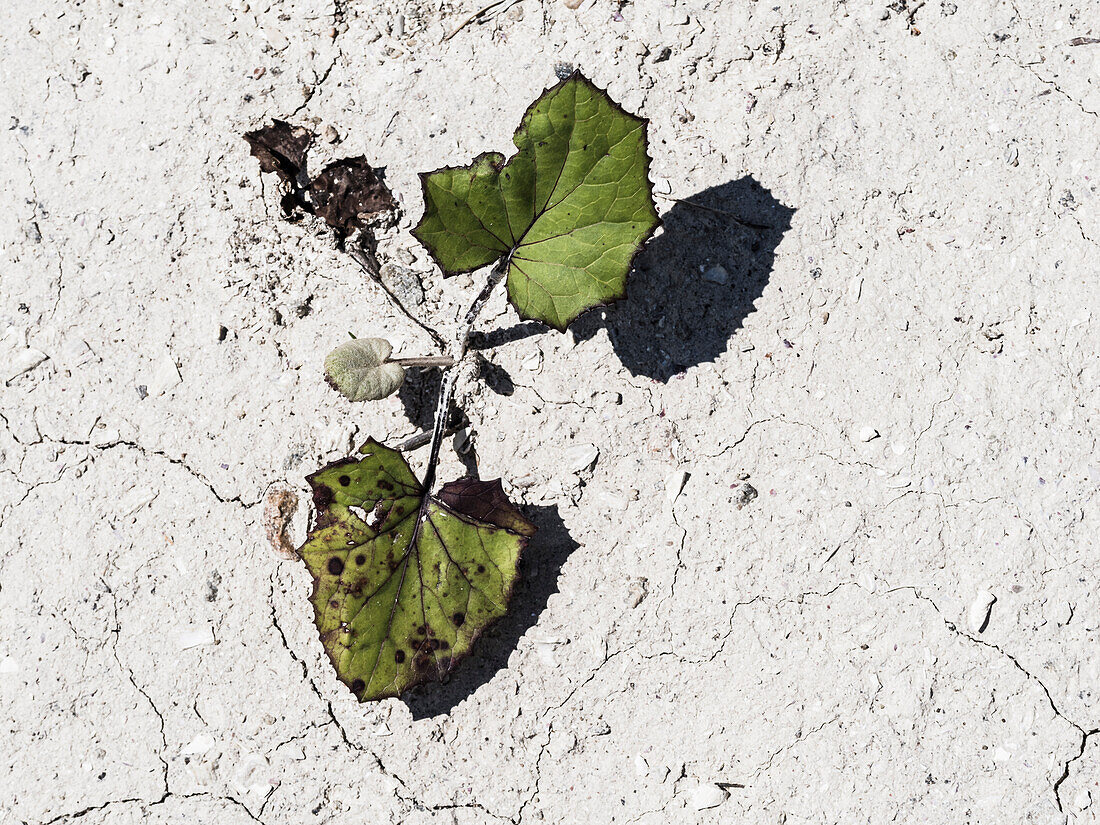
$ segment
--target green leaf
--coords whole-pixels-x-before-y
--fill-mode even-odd
[[[623,297],[633,258],[659,225],[648,174],[646,120],[623,111],[608,95],[577,72],[547,91],[531,105],[513,139],[518,151],[506,164],[499,153],[482,154],[466,167],[442,169],[421,175],[426,212],[414,231],[447,276],[472,270],[509,256],[507,292],[522,318],[541,320],[561,331],[585,310]]]
[[[397,391],[403,382],[404,370],[401,365],[387,361],[393,347],[387,340],[379,338],[361,338],[345,342],[334,349],[325,359],[325,373],[327,382],[351,401],[380,400]]]
[[[484,628],[505,613],[516,580],[520,554],[535,529],[506,499],[499,483],[465,479],[442,486],[438,497],[429,497],[401,454],[371,439],[361,449],[362,459],[350,458],[328,466],[308,477],[316,510],[314,525],[299,553],[314,578],[313,606],[321,640],[340,678],[361,701],[397,696],[414,685],[444,678],[468,651]]]

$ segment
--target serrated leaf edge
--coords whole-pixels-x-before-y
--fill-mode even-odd
[[[472,635],[468,653],[452,657],[445,671],[436,670],[437,679],[426,678],[405,687],[406,692],[434,681],[441,681],[451,674],[459,663],[473,655],[478,642],[486,630],[508,615],[517,583],[521,577],[521,566],[531,537],[499,525],[478,521],[450,507],[433,495],[425,494],[421,487],[421,504],[415,513],[418,521],[426,517],[427,503],[434,503],[449,514],[474,527],[488,526],[508,533],[520,540],[516,558],[516,574],[508,584],[505,594],[505,613],[489,621]],[[320,585],[320,578],[314,577],[309,600],[315,614],[313,623],[317,636],[339,682],[345,685],[360,704],[388,698],[398,698],[402,695],[400,691],[384,691],[368,698],[361,697],[355,694],[352,688],[353,679],[346,679],[341,675],[337,659],[325,644],[319,625],[315,601]],[[294,550],[298,558],[305,565],[305,558],[301,552],[308,542],[308,535],[318,528],[318,517],[322,508],[327,509],[329,502],[319,503],[314,478],[322,472],[339,467],[358,464],[359,460],[353,456],[327,463],[305,477],[310,486],[314,510],[306,541]],[[391,450],[371,437],[358,452],[362,454],[372,443]],[[419,536],[419,527],[411,546]],[[489,480],[500,483],[501,479]]]
[[[547,96],[563,87],[569,81],[578,80],[603,93],[613,108],[624,115],[641,120],[643,128],[644,177],[650,185],[651,199],[655,183],[650,177],[652,158],[649,151],[649,137],[648,128],[651,122],[649,118],[629,112],[610,95],[606,89],[593,82],[576,68],[571,74],[544,90],[525,110],[512,139],[516,151],[499,165],[493,164],[498,172],[510,163],[520,151],[516,139],[525,126],[527,113]],[[432,171],[418,173],[421,185],[422,198],[426,206],[428,199],[427,178],[441,172],[466,170],[489,155],[499,155],[499,152],[488,151],[480,153],[467,164],[456,166],[444,166]],[[419,222],[412,232],[445,278],[468,273],[481,268],[477,267],[450,271],[445,268],[427,243],[422,240],[417,233]],[[663,224],[663,220],[659,213],[651,230],[638,242],[631,254],[627,275],[634,270],[637,257],[645,246]],[[630,279],[626,277],[621,292],[587,308],[569,323],[593,310],[599,309],[626,298]],[[522,320],[543,323],[560,332],[565,332],[569,324],[559,325],[527,315],[520,309],[509,292],[508,300]],[[516,243],[501,255],[510,257],[521,244]]]

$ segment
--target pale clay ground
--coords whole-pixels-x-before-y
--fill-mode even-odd
[[[1075,40],[1100,37],[1100,2],[745,2],[509,3],[443,40],[478,5],[316,0],[230,3],[5,0],[0,25],[0,411],[0,823],[167,823],[1050,823],[1095,821],[1100,805],[1099,454],[1100,44]],[[347,332],[387,334],[405,355],[432,352],[431,339],[394,309],[315,221],[282,221],[275,178],[262,177],[240,134],[277,116],[339,134],[316,159],[363,153],[386,170],[404,217],[382,240],[381,257],[414,270],[429,296],[416,312],[448,335],[476,287],[472,276],[443,283],[409,233],[422,208],[415,173],[509,147],[513,126],[561,61],[577,65],[631,109],[650,117],[656,191],[683,199],[750,175],[791,218],[774,251],[715,259],[707,237],[666,241],[640,275],[674,283],[612,331],[596,312],[573,333],[523,337],[486,352],[515,385],[510,396],[468,383],[461,395],[483,477],[498,477],[544,528],[524,566],[529,596],[449,683],[406,701],[359,705],[336,680],[313,629],[305,567],[279,557],[264,538],[264,496],[373,436],[394,441],[415,432],[399,399],[352,407],[323,385],[319,361]],[[498,295],[481,328],[510,328],[517,320]],[[750,277],[752,305],[714,326]],[[732,284],[710,284],[698,271],[707,262],[727,268]],[[291,531],[300,541],[308,509],[304,497]],[[441,477],[463,472],[448,446]]]

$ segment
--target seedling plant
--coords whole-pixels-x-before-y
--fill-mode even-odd
[[[457,384],[478,316],[501,280],[518,315],[563,331],[584,311],[623,298],[634,259],[659,224],[650,182],[645,119],[628,113],[577,71],[532,102],[514,135],[515,155],[485,152],[466,165],[420,174],[425,212],[413,232],[446,277],[485,269],[485,281],[464,316],[450,355],[394,359],[388,340],[357,337],[336,347],[325,360],[325,379],[350,401],[380,400],[400,388],[407,367],[441,367],[443,373],[424,477],[418,479],[400,451],[369,438],[356,455],[325,466],[309,476],[315,511],[312,527],[298,553],[315,580],[311,600],[320,637],[339,678],[361,702],[396,696],[417,685],[446,678],[488,625],[505,614],[518,577],[520,557],[536,528],[506,497],[501,482],[464,478],[436,486],[436,470]],[[363,157],[336,161],[310,181],[304,160],[313,137],[307,130],[280,122],[245,136],[264,171],[278,174],[284,185],[283,206],[289,216],[303,210],[326,220],[342,245],[373,275],[378,271],[368,219],[396,207],[389,189]]]

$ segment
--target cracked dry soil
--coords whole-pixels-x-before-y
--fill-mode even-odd
[[[281,2],[77,4],[13,0],[4,6],[0,193],[0,823],[494,823],[1092,823],[1100,804],[1100,545],[1098,418],[1100,3],[1092,2],[635,2],[510,0],[471,18],[480,5],[312,0]],[[497,293],[480,323],[481,381],[459,390],[471,447],[446,453],[439,477],[497,476],[540,528],[510,614],[445,685],[361,707],[335,679],[311,624],[306,570],[269,546],[264,502],[273,490],[302,495],[288,534],[299,542],[308,512],[304,474],[373,437],[394,444],[431,417],[432,375],[414,376],[399,398],[352,408],[323,385],[320,360],[346,333],[387,335],[403,354],[436,352],[435,329],[449,338],[479,283],[464,275],[444,283],[408,233],[422,209],[415,173],[507,147],[521,111],[554,77],[555,62],[574,64],[651,123],[652,172],[666,225],[639,261],[626,302],[583,318],[566,335],[525,328]],[[261,178],[240,135],[278,116],[321,134],[314,164],[361,153],[385,170],[403,214],[380,238],[379,260],[398,268],[418,323],[397,309],[317,221],[283,222],[275,182]]]

